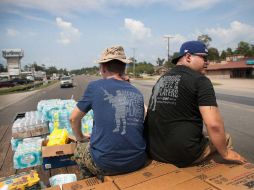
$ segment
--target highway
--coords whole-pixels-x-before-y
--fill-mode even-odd
[[[233,94],[226,90],[218,90],[218,93],[215,88],[217,99],[218,104],[222,115],[224,120],[225,128],[227,133],[231,134],[233,141],[233,145],[235,149],[244,156],[251,162],[254,163],[254,97],[246,97],[240,93],[237,95]],[[2,125],[11,125],[16,113],[29,111],[36,110],[37,104],[40,100],[57,98],[64,99],[70,99],[71,97],[77,100],[81,97],[88,84],[90,81],[98,79],[98,77],[89,76],[76,76],[74,79],[74,88],[60,88],[59,82],[45,89],[43,89],[34,94],[24,98],[24,99],[13,104],[1,110],[0,111],[0,130]],[[155,82],[156,81],[144,80],[132,80],[132,84],[138,88],[144,95],[145,103],[148,104],[152,88]]]

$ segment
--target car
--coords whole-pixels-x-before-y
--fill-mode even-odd
[[[64,87],[73,87],[73,79],[69,76],[65,76],[61,78],[60,82],[60,86],[61,88]]]
[[[12,87],[16,85],[14,84],[9,80],[2,80],[4,81],[0,81],[0,88],[5,87]]]
[[[34,82],[35,80],[36,79],[32,76],[28,76],[25,78],[29,81]]]
[[[23,84],[28,84],[30,81],[26,79],[19,78],[15,78],[11,80],[12,83],[16,85],[16,84],[25,85]]]

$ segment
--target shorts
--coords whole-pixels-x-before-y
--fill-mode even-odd
[[[103,171],[99,168],[98,168],[94,162],[90,153],[90,143],[88,142],[83,143],[79,142],[78,141],[77,146],[74,152],[74,157],[73,155],[72,160],[75,160],[80,169],[82,174],[82,178],[88,178],[90,177],[102,175]]]
[[[203,161],[209,156],[217,151],[217,150],[210,140],[208,140],[208,141],[205,148],[204,149],[203,153],[201,155],[198,159],[193,162],[193,164],[195,164]],[[226,134],[226,145],[228,149],[233,149],[232,144],[232,140],[230,135],[228,134]],[[209,139],[208,136],[207,138]]]

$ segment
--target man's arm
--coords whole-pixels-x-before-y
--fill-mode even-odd
[[[246,161],[246,159],[241,156],[233,150],[227,149],[226,138],[224,127],[224,124],[218,109],[216,106],[200,106],[199,109],[201,113],[204,122],[206,126],[209,137],[214,146],[215,146],[217,150],[220,154],[225,160],[235,161],[241,163],[247,162]]]
[[[72,129],[77,140],[78,141],[83,141],[87,138],[82,134],[81,127],[81,120],[85,115],[85,113],[81,112],[78,107],[76,107],[71,114],[70,118],[69,118],[71,125]]]

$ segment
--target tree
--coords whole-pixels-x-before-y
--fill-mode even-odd
[[[225,60],[227,56],[227,54],[225,50],[224,49],[221,53],[220,58],[221,60]]]
[[[35,71],[44,71],[44,68],[36,63],[35,61],[31,66],[31,67],[35,69]]]
[[[29,70],[31,66],[29,65],[25,65],[24,68],[25,71],[29,71]]]
[[[208,48],[210,44],[210,43],[212,40],[213,39],[206,34],[201,34],[203,35],[198,36],[197,40],[203,42]]]
[[[212,47],[208,49],[208,60],[215,61],[213,62],[218,61],[219,61],[220,56],[219,55],[219,51],[215,48]]]
[[[238,43],[238,48],[237,46],[236,53],[238,54],[246,56],[244,57],[249,57],[254,55],[253,49],[253,45],[250,44],[246,42],[244,42],[242,41]]]
[[[52,75],[54,73],[58,73],[58,71],[56,67],[53,66],[49,67],[46,71],[47,75]]]
[[[165,60],[166,59],[163,59],[157,58],[156,63],[158,66],[162,66]]]
[[[227,48],[226,51],[227,58],[228,57],[233,55],[233,52],[231,48]]]
[[[0,72],[7,72],[7,68],[2,64],[0,62]]]
[[[58,70],[58,74],[64,75],[68,75],[68,71],[64,68],[63,70],[62,68]]]

